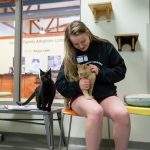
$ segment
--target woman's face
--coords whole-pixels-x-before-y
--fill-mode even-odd
[[[82,51],[86,51],[88,48],[90,44],[90,39],[87,33],[85,33],[75,36],[74,35],[70,36],[70,40],[75,48],[76,48]]]

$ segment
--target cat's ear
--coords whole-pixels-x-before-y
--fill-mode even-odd
[[[44,70],[43,72],[40,68],[40,75],[44,74]]]
[[[48,71],[49,74],[51,74],[51,67]]]

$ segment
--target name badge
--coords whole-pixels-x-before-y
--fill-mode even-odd
[[[87,55],[84,55],[84,61],[88,61],[88,59]]]
[[[83,56],[78,56],[77,59],[78,64],[79,63],[83,62]]]
[[[77,62],[80,63],[88,61],[88,56],[86,55],[82,55],[77,57]]]

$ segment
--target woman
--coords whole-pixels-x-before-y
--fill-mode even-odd
[[[65,54],[64,61],[59,72],[56,83],[56,87],[59,92],[66,98],[70,99],[70,105],[72,109],[80,115],[86,117],[86,123],[85,134],[86,140],[87,150],[98,150],[101,139],[102,133],[103,116],[110,118],[113,122],[114,126],[113,132],[113,136],[115,144],[115,150],[127,150],[128,143],[130,131],[130,120],[128,112],[124,105],[121,101],[117,96],[116,86],[113,84],[124,79],[126,71],[126,67],[123,59],[115,49],[112,44],[93,35],[83,22],[79,21],[74,21],[66,28],[65,35]],[[77,68],[77,64],[85,64],[83,63],[90,64],[91,70],[96,73],[96,80],[94,85],[93,94],[94,99],[90,100],[85,99],[80,89],[89,89],[90,85],[90,81],[86,79],[82,79],[78,81]]]

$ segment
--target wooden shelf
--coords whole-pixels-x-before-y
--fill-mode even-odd
[[[122,46],[125,44],[129,44],[131,46],[131,50],[134,51],[135,51],[135,45],[138,39],[139,34],[135,33],[132,33],[128,34],[118,34],[114,35],[115,38],[117,42],[118,46],[118,50],[121,51],[122,51]]]
[[[111,17],[112,7],[111,2],[105,2],[103,3],[97,3],[89,4],[89,6],[91,10],[93,13],[95,20],[96,24],[97,23],[100,16],[106,16],[107,21],[110,22],[111,21]]]

